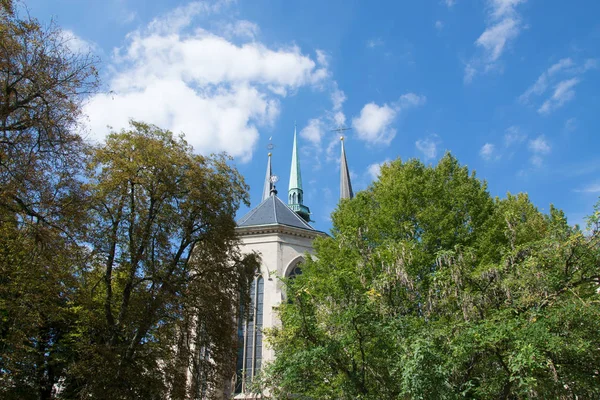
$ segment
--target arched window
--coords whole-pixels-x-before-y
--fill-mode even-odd
[[[288,284],[298,276],[302,274],[302,270],[301,268],[303,259],[299,259],[301,260],[295,262],[292,267],[288,267],[288,271],[286,277],[288,280]],[[290,303],[292,302],[292,299],[287,296],[287,291],[285,287],[282,293],[282,301]]]
[[[288,278],[292,279],[296,277],[297,276],[302,274],[301,263],[302,262],[300,262],[296,264],[296,265],[290,272],[288,276]]]
[[[257,276],[251,284],[250,293],[250,310],[248,314],[248,318],[244,319],[245,310],[242,303],[240,306],[240,314],[238,320],[238,351],[236,371],[236,378],[235,393],[240,393],[245,392],[250,385],[253,379],[258,373],[262,365],[262,337],[263,315],[264,291],[264,280],[261,276]]]

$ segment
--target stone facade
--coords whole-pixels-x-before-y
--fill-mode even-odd
[[[277,197],[275,183],[278,179],[271,173],[271,153],[269,153],[262,202],[238,221],[237,231],[241,242],[240,250],[245,253],[257,252],[261,258],[261,268],[257,272],[251,292],[250,318],[238,321],[238,360],[231,398],[242,399],[265,397],[266,394],[251,394],[251,381],[259,372],[264,363],[274,360],[275,356],[274,351],[262,339],[262,331],[280,324],[277,313],[278,306],[286,300],[285,285],[282,279],[300,271],[296,268],[304,261],[306,254],[313,254],[313,241],[316,237],[327,235],[314,229],[310,224],[310,210],[303,202],[300,166],[297,154],[296,132],[294,132],[294,139],[287,205]],[[342,141],[342,151],[340,189],[340,198],[351,198],[353,194]]]

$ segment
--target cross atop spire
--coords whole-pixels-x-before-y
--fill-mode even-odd
[[[340,137],[341,145],[341,154],[340,177],[340,199],[349,199],[353,198],[353,192],[346,157],[344,145],[344,137],[342,136]]]

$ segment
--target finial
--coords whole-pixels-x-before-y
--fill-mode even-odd
[[[344,139],[344,137],[342,136],[340,136],[340,140],[343,141]]]
[[[270,191],[270,195],[273,196],[277,195],[278,192],[277,192],[275,184],[277,183],[279,179],[278,176],[274,175],[272,175],[270,179],[270,181],[272,185],[272,187]]]
[[[272,142],[272,137],[273,136],[269,137],[269,142],[267,146],[265,147],[269,150],[273,150],[275,147],[275,146]],[[272,153],[268,153],[270,157],[271,154]]]
[[[271,157],[272,155],[271,151],[270,153],[269,151],[268,156]]]

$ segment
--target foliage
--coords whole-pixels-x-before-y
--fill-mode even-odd
[[[57,228],[66,232],[79,208],[77,202],[81,196],[77,172],[81,163],[82,140],[75,132],[81,115],[81,105],[84,95],[95,90],[98,84],[95,66],[96,60],[92,55],[75,52],[69,47],[69,40],[59,28],[52,24],[48,27],[41,26],[38,21],[30,17],[21,19],[10,1],[4,1],[0,6],[0,204],[3,219],[18,214]]]
[[[80,395],[115,399],[126,398],[165,398],[169,392],[171,398],[197,398],[210,387],[223,384],[222,377],[231,375],[235,351],[234,341],[236,300],[240,289],[247,288],[256,267],[254,257],[243,257],[237,252],[234,215],[241,201],[247,202],[246,186],[237,171],[229,166],[224,156],[206,157],[194,154],[184,140],[174,138],[171,133],[147,124],[132,122],[130,130],[110,134],[105,145],[93,149],[88,168],[91,203],[91,223],[88,234],[89,247],[93,249],[89,269],[84,272],[79,300],[84,308],[80,330],[80,361],[76,366],[76,373],[66,386]],[[189,365],[193,382],[187,380]]]
[[[51,398],[54,386],[65,374],[74,357],[72,335],[75,327],[76,309],[73,302],[77,284],[74,277],[78,263],[82,259],[81,249],[61,237],[54,229],[42,227],[20,227],[13,223],[6,223],[0,226],[0,339],[1,397],[7,399],[24,399]]]
[[[278,358],[264,370],[263,383],[277,399],[295,395],[324,399],[340,399],[569,398],[594,398],[599,396],[600,331],[600,233],[597,228],[598,212],[591,218],[589,234],[569,226],[563,213],[552,206],[546,215],[536,209],[525,194],[492,200],[484,184],[447,153],[435,167],[427,167],[415,160],[404,163],[398,160],[383,167],[378,181],[351,200],[342,202],[333,216],[333,236],[315,241],[316,255],[303,265],[303,274],[286,285],[291,302],[280,306],[282,326],[267,333]]]
[[[247,186],[225,156],[202,157],[194,154],[184,140],[156,127],[133,122],[130,130],[112,134],[104,145],[89,149],[78,133],[83,98],[98,87],[95,56],[71,50],[68,36],[53,24],[45,28],[29,16],[22,18],[11,0],[0,1],[0,397],[9,399],[92,398],[199,398],[223,386],[223,377],[232,376],[235,356],[234,314],[240,293],[245,294],[256,267],[255,256],[244,257],[238,252],[233,219],[240,202],[247,202]]]
[[[9,399],[50,398],[74,357],[70,335],[75,323],[74,293],[76,286],[75,274],[86,252],[75,242],[86,217],[83,206],[86,195],[80,179],[83,142],[75,132],[83,96],[97,87],[95,60],[91,55],[75,53],[70,49],[63,33],[54,24],[44,27],[31,17],[22,18],[10,0],[3,0],[0,4],[0,397]]]

